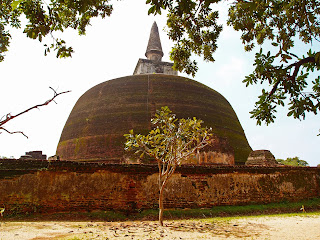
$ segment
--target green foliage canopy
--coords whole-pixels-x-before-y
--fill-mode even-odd
[[[277,106],[288,104],[288,116],[304,120],[307,112],[317,114],[320,109],[320,76],[311,79],[309,73],[320,70],[320,53],[315,44],[320,41],[320,1],[316,0],[235,0],[230,2],[228,24],[238,31],[242,32],[241,39],[246,51],[256,50],[255,46],[259,44],[260,48],[255,54],[254,71],[243,80],[246,85],[264,84],[268,86],[262,92],[251,114],[258,124],[274,122]],[[113,9],[108,0],[83,0],[79,1],[71,0],[52,0],[48,4],[42,0],[3,0],[0,5],[0,61],[4,60],[4,54],[8,49],[11,36],[7,27],[21,28],[20,16],[24,15],[28,22],[23,30],[27,37],[41,41],[46,35],[51,35],[54,39],[54,43],[49,46],[45,44],[45,55],[52,50],[56,51],[58,57],[70,57],[73,52],[72,47],[68,47],[63,39],[58,39],[54,37],[54,32],[61,32],[69,28],[78,30],[80,35],[85,33],[91,19],[99,16],[103,18],[111,15]],[[214,62],[213,55],[217,48],[217,40],[222,30],[222,26],[217,23],[219,15],[217,10],[212,10],[223,0],[179,0],[145,0],[150,7],[148,14],[161,14],[163,10],[167,10],[167,28],[168,36],[175,43],[170,55],[176,70],[183,71],[194,76],[198,69],[196,61],[192,60],[193,55],[202,56],[205,61]],[[304,47],[310,48],[303,52]],[[267,47],[267,52],[261,47]]]
[[[22,28],[20,18],[22,15],[26,18],[27,22],[23,30],[27,37],[34,39],[38,39],[41,43],[45,36],[51,35],[54,41],[51,45],[44,44],[45,50],[45,56],[52,48],[56,53],[57,57],[63,58],[72,56],[73,51],[72,47],[68,47],[63,39],[55,38],[54,35],[55,32],[62,32],[69,28],[77,30],[80,35],[84,35],[92,17],[97,17],[99,16],[103,18],[110,15],[112,11],[112,5],[108,4],[108,0],[84,0],[80,1],[58,0],[52,0],[48,2],[40,0],[2,0],[0,4],[0,62],[4,60],[4,54],[8,49],[11,36],[8,29],[9,26],[15,28]]]
[[[271,51],[265,52],[262,47],[255,55],[254,70],[243,82],[248,86],[259,83],[265,83],[270,86],[270,90],[263,89],[258,101],[255,103],[255,109],[251,112],[252,118],[256,118],[259,125],[263,122],[267,124],[274,122],[277,104],[284,106],[286,102],[289,106],[287,115],[300,119],[304,119],[307,111],[317,114],[320,109],[320,78],[318,75],[314,80],[309,79],[309,72],[320,71],[320,54],[319,49],[315,50],[312,44],[320,41],[320,2],[315,0],[271,0],[265,1],[252,0],[248,1],[235,1],[229,9],[229,17],[228,24],[233,26],[235,30],[243,32],[241,38],[247,52],[254,49],[255,44],[267,46]],[[297,48],[293,48],[298,44],[305,47],[310,46],[310,49],[303,53]],[[308,81],[312,83],[310,89],[307,89],[308,85]]]
[[[194,76],[198,69],[196,61],[192,60],[191,59],[192,54],[202,56],[205,61],[214,62],[213,54],[217,48],[217,40],[222,30],[222,26],[217,23],[219,16],[218,11],[213,11],[211,7],[212,3],[216,3],[220,1],[207,0],[197,1],[185,0],[181,1],[161,0],[162,1],[154,0],[147,0],[146,3],[151,5],[148,14],[161,14],[162,9],[166,9],[168,11],[167,18],[168,36],[175,44],[170,54],[170,58],[174,63],[174,69],[185,72]]]
[[[276,159],[278,163],[285,164],[283,165],[296,166],[301,166],[306,167],[304,166],[309,166],[308,162],[304,160],[299,159],[299,157],[295,157],[293,158],[287,158],[286,160],[282,159]]]

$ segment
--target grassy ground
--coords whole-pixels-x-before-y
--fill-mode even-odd
[[[305,212],[285,213],[279,213],[269,214],[249,215],[242,215],[236,216],[220,217],[206,218],[200,219],[201,221],[206,222],[210,221],[215,222],[229,222],[235,220],[247,219],[247,220],[264,217],[271,217],[269,218],[275,217],[280,218],[299,217],[315,217],[320,216],[320,211],[317,211],[313,212]]]
[[[305,210],[308,213],[320,210],[320,198],[316,198],[297,202],[286,202],[254,205],[238,206],[217,206],[210,209],[169,209],[165,211],[164,218],[172,220],[175,219],[207,218],[220,217],[242,216],[259,215],[267,215],[283,213],[298,213],[303,211],[301,209],[303,205]],[[138,220],[157,220],[158,216],[158,209],[152,209],[150,210],[145,210],[135,213],[128,213],[113,211],[76,212],[69,212],[48,214],[42,213],[35,213],[20,215],[13,215],[9,216],[4,213],[2,220],[9,221],[18,221],[16,220],[29,221],[59,220],[68,221],[115,221]]]

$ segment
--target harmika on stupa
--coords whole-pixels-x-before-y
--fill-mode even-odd
[[[136,156],[128,155],[124,150],[125,137],[123,135],[133,129],[135,133],[147,134],[151,127],[150,120],[156,110],[166,105],[180,118],[189,118],[196,117],[203,120],[205,125],[212,128],[215,134],[213,143],[186,163],[203,165],[212,164],[244,164],[251,150],[241,125],[233,109],[227,100],[218,92],[194,80],[178,76],[177,72],[172,69],[172,63],[162,61],[163,53],[157,25],[154,21],[152,26],[149,41],[145,55],[148,59],[139,59],[135,69],[133,75],[106,81],[95,86],[83,94],[78,100],[68,118],[61,135],[56,154],[63,160],[104,162],[111,163],[148,163],[149,159],[141,160]]]

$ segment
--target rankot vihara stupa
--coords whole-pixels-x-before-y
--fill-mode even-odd
[[[150,119],[154,116],[156,109],[167,106],[180,118],[189,118],[196,117],[203,120],[205,125],[212,128],[215,134],[212,143],[195,156],[186,162],[190,164],[225,164],[229,165],[236,164],[244,164],[251,150],[243,130],[234,110],[226,99],[216,91],[194,80],[178,76],[177,72],[172,69],[173,64],[162,61],[163,53],[157,25],[154,21],[152,26],[149,41],[145,55],[148,59],[139,59],[132,76],[128,76],[107,81],[95,86],[83,94],[76,103],[65,125],[58,145],[56,154],[60,157],[60,160],[105,162],[112,163],[149,163],[147,159],[138,159],[138,156],[130,155],[124,151],[125,136],[132,128],[135,133],[147,134],[151,127]]]

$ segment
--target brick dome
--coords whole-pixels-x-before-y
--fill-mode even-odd
[[[75,105],[63,129],[57,149],[57,153],[61,160],[92,161],[120,162],[124,154],[124,145],[125,139],[123,135],[131,129],[136,133],[147,133],[150,128],[150,120],[156,110],[163,106],[167,106],[180,118],[196,117],[202,119],[207,127],[211,127],[218,136],[226,138],[233,150],[236,164],[244,164],[251,150],[241,125],[233,109],[227,100],[220,94],[214,90],[196,81],[179,76],[159,74],[144,74],[124,77],[107,81],[97,85],[89,90],[81,96]]]

